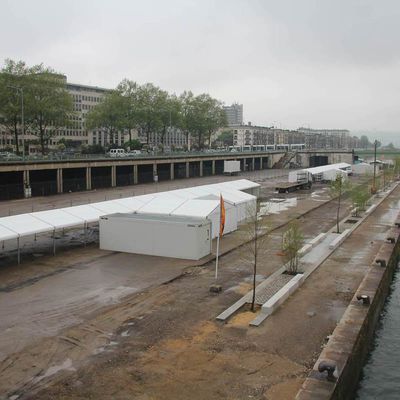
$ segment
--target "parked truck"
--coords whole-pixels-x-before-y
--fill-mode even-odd
[[[312,176],[309,172],[302,170],[297,172],[297,180],[294,182],[286,182],[280,183],[276,186],[275,190],[279,193],[287,193],[303,189],[311,189],[312,185]]]

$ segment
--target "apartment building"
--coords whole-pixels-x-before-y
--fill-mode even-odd
[[[265,145],[295,144],[304,144],[304,135],[299,132],[295,131],[280,129],[272,127],[255,126],[249,125],[232,126],[233,134],[233,142],[234,146]]]
[[[226,115],[228,126],[233,126],[242,125],[243,123],[243,105],[241,104],[235,103],[231,105],[222,107],[224,110]]]
[[[177,128],[172,127],[167,129],[164,138],[163,138],[161,133],[157,132],[150,132],[148,140],[148,145],[153,148],[163,145],[168,148],[183,148],[187,146],[187,139],[185,134],[181,130]],[[138,138],[143,144],[147,144],[147,135],[143,132],[138,131]]]
[[[344,129],[313,129],[300,127],[297,131],[305,135],[305,139],[306,147],[315,149],[322,148],[326,149],[333,148],[349,148],[350,142],[350,134],[348,130]]]

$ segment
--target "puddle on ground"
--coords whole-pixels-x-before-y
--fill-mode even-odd
[[[297,197],[293,197],[295,198],[289,198],[285,199],[277,198],[270,199],[270,201],[262,202],[260,204],[260,215],[277,214],[288,209],[292,207],[296,207],[297,205]]]
[[[32,379],[34,383],[36,383],[59,372],[63,370],[68,371],[76,371],[76,370],[72,365],[72,360],[68,358],[60,365],[56,365],[48,368],[44,374],[36,377]]]

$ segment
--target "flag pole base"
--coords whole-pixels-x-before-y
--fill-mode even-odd
[[[212,284],[210,287],[209,291],[212,293],[220,293],[222,290],[222,286],[219,284]]]

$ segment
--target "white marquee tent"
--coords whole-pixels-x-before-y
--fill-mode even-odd
[[[221,194],[226,204],[226,227],[225,234],[237,229],[237,224],[244,220],[248,214],[248,210],[256,204],[256,197],[241,190],[256,189],[261,185],[245,179],[230,181],[209,185],[205,185],[171,191],[118,199],[88,204],[17,215],[0,218],[0,242],[17,239],[18,243],[18,261],[19,259],[19,238],[44,233],[54,233],[57,229],[86,227],[92,223],[98,223],[101,216],[119,213],[126,213],[170,215],[193,217],[202,217],[211,220],[213,225],[213,238],[218,231],[214,227],[219,225],[219,198]]]

